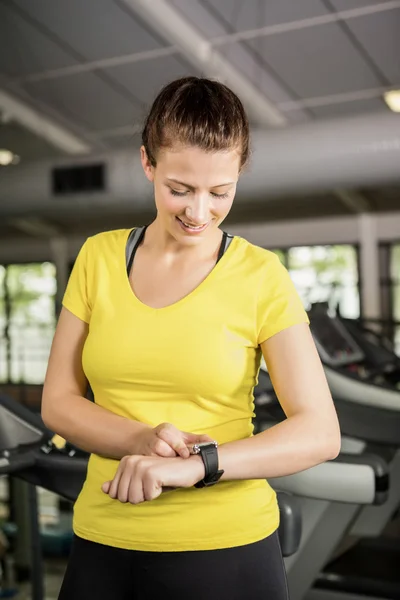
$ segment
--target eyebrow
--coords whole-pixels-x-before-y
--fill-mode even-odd
[[[168,181],[173,182],[188,188],[188,189],[192,190],[196,189],[194,187],[186,183],[180,181],[173,178],[167,178]],[[233,185],[235,182],[226,182],[228,183],[217,184],[219,185],[212,186],[212,189],[221,187],[225,187],[229,185]]]

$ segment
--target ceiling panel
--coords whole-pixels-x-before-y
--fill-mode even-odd
[[[76,60],[28,23],[21,19],[13,10],[3,3],[0,3],[0,71],[10,77],[21,77],[39,71],[63,67],[76,64]]]
[[[212,5],[231,25],[235,30],[239,31],[283,23],[321,15],[327,14],[327,10],[323,5],[320,0],[303,0],[299,1],[287,0],[269,0],[265,2],[258,0],[214,0],[199,0],[204,6],[208,6]]]
[[[214,19],[210,13],[200,0],[192,0],[189,2],[186,0],[170,0],[169,3],[184,17],[190,22],[208,39],[226,34],[225,28],[218,21]]]
[[[310,109],[315,116],[319,118],[341,117],[366,113],[371,112],[369,113],[383,111],[387,112],[388,109],[382,99],[377,98],[373,99],[369,98],[369,99],[354,101],[317,107]]]
[[[354,34],[364,47],[373,60],[391,84],[400,84],[400,9],[363,17],[348,21],[348,25]]]
[[[270,69],[267,61],[269,58],[261,55],[261,64],[249,53],[243,45],[239,44],[232,44],[219,47],[218,51],[242,73],[259,90],[265,95],[267,99],[274,103],[278,103],[293,100],[293,95],[289,93],[286,83],[284,81],[284,88],[277,80],[278,76],[274,79],[275,73]]]
[[[237,69],[252,82],[255,87],[265,94],[266,98],[274,103],[287,101],[294,98],[290,91],[279,82],[279,76],[270,69],[266,57],[261,56],[257,61],[254,56],[254,48],[246,47],[246,43],[230,43],[225,45],[217,46],[216,50],[226,58]],[[208,39],[232,32],[233,28],[227,14],[218,12],[214,3],[206,2],[202,0],[194,0],[190,3],[185,0],[173,0],[172,2],[182,15]],[[305,119],[306,115],[300,115],[301,120]]]
[[[159,48],[163,45],[155,34],[153,35],[133,18],[133,14],[120,8],[113,0],[43,0],[14,0],[17,4],[38,20],[88,60],[93,60]]]
[[[138,108],[112,89],[94,74],[90,73],[83,73],[56,80],[46,80],[34,83],[26,84],[25,88],[34,98],[48,104],[61,113],[67,111],[69,115],[75,115],[90,128],[97,129],[108,129],[132,123],[138,114]]]
[[[275,37],[265,38],[262,42],[263,54],[267,57],[269,62],[291,86],[300,97],[310,97],[357,91],[361,89],[377,87],[381,85],[369,67],[355,49],[347,36],[336,24],[328,24],[310,29],[295,31]]]
[[[176,56],[165,56],[153,61],[146,61],[122,65],[105,71],[143,102],[147,104],[151,102],[162,86],[176,78],[183,77],[189,75],[195,75],[199,76],[200,72],[181,61]]]

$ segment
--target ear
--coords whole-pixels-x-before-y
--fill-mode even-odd
[[[154,168],[151,163],[148,157],[144,146],[141,146],[140,150],[141,156],[141,161],[144,172],[147,178],[150,182],[154,182]]]

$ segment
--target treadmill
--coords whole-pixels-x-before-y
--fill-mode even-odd
[[[393,346],[385,337],[380,335],[373,330],[365,326],[358,320],[350,319],[337,316],[336,318],[341,322],[351,335],[362,351],[364,355],[365,375],[370,381],[378,384],[391,386],[399,390],[400,378],[400,357],[396,355]]]
[[[270,478],[269,482],[274,489],[294,494],[300,502],[302,523],[302,536],[299,549],[294,555],[285,558],[285,563],[291,600],[320,599],[320,589],[314,589],[315,584],[319,582],[320,574],[342,542],[343,538],[363,511],[370,508],[378,509],[386,504],[389,496],[389,467],[383,457],[366,451],[365,447],[361,446],[356,448],[350,448],[351,452],[345,452],[344,447],[336,459],[323,463],[299,473],[284,477]],[[267,387],[267,401],[261,405],[261,412],[256,402],[256,414],[257,430],[262,431],[286,418],[277,400]],[[350,600],[350,596],[343,596],[340,600]]]
[[[348,530],[348,547],[337,548],[336,557],[332,558],[317,578],[315,588],[309,595],[309,599],[350,600],[364,598],[400,599],[400,540],[386,540],[381,534],[398,510],[400,503],[400,392],[395,386],[383,381],[376,369],[371,369],[370,362],[352,329],[346,326],[346,321],[338,318],[323,304],[316,304],[309,313],[311,329],[322,360],[339,419],[342,433],[342,450],[359,455],[365,452],[375,452],[388,462],[391,484],[387,501],[380,506],[366,507],[356,515]]]
[[[53,441],[53,434],[43,424],[39,416],[14,400],[0,394],[0,474],[20,478],[30,484],[30,511],[32,579],[32,600],[43,600],[45,596],[44,591],[44,581],[40,542],[36,486],[40,486],[69,500],[75,501],[81,489],[86,476],[88,458],[67,445],[63,450],[59,450]],[[287,557],[295,553],[299,547],[301,536],[301,516],[299,502],[287,489],[277,493],[280,512],[279,536],[283,555]]]

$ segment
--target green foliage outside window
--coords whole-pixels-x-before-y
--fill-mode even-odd
[[[55,327],[55,308],[56,280],[55,265],[47,263],[0,266],[0,381],[5,381],[31,383],[43,383],[47,365],[48,357]]]

